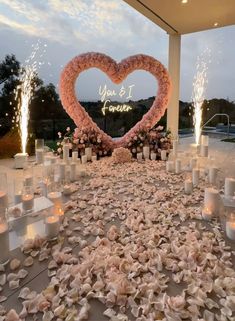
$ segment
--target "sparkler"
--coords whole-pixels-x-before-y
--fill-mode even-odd
[[[23,154],[26,154],[26,149],[28,137],[28,125],[30,113],[29,112],[29,107],[33,94],[34,89],[36,86],[35,81],[35,77],[37,73],[37,67],[45,64],[36,60],[36,55],[40,48],[40,40],[34,45],[32,45],[33,49],[31,54],[27,60],[25,60],[26,66],[21,69],[20,75],[20,84],[17,88],[15,92],[15,97],[18,102],[18,104],[15,119],[18,124],[21,141],[21,149]],[[42,57],[42,54],[39,56]],[[45,48],[43,52],[45,52]],[[46,47],[46,45],[43,46]]]
[[[193,118],[194,124],[194,129],[195,141],[196,145],[199,145],[200,141],[201,134],[202,128],[201,129],[202,117],[202,106],[205,96],[205,92],[207,81],[207,72],[208,68],[207,66],[206,55],[210,54],[210,52],[207,48],[206,50],[202,55],[197,57],[197,61],[196,74],[194,78],[193,89],[193,95],[192,101],[193,99],[194,114]]]

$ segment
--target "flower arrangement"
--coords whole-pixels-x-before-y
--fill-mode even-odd
[[[122,163],[131,162],[132,158],[132,155],[129,149],[122,147],[118,147],[120,148],[115,148],[112,154],[112,159],[113,163]]]
[[[89,53],[81,54],[70,61],[65,67],[62,72],[60,80],[60,95],[62,104],[66,111],[74,121],[77,126],[82,126],[84,131],[87,127],[88,132],[95,132],[96,136],[100,136],[107,149],[110,150],[116,147],[126,146],[130,139],[138,133],[151,129],[160,119],[164,114],[169,100],[171,89],[171,82],[169,74],[166,68],[157,60],[150,56],[142,54],[131,56],[118,63],[108,56],[100,53],[91,52]],[[152,74],[158,82],[158,90],[155,99],[151,108],[133,128],[121,138],[114,142],[111,137],[101,130],[84,109],[77,99],[75,91],[75,82],[80,73],[90,68],[98,68],[109,76],[112,81],[117,84],[121,83],[129,74],[136,70],[143,70]]]
[[[57,151],[58,154],[62,154],[63,150],[63,146],[65,143],[69,143],[70,145],[71,150],[76,151],[78,151],[78,154],[80,158],[80,156],[85,154],[85,148],[90,147],[92,148],[92,152],[100,157],[104,156],[108,156],[111,155],[112,150],[111,150],[109,145],[102,136],[94,130],[87,128],[77,128],[72,132],[70,128],[68,127],[64,135],[60,132],[58,134],[60,140],[58,141],[57,146],[58,146]]]
[[[169,131],[165,132],[163,132],[163,127],[161,126],[157,126],[147,131],[143,131],[143,130],[136,134],[131,136],[127,143],[126,147],[130,150],[133,156],[134,156],[135,158],[137,153],[142,152],[144,146],[149,146],[150,148],[150,152],[152,151],[156,153],[157,154],[157,158],[160,158],[161,150],[165,150],[170,151],[170,150],[172,146],[172,136],[170,132]]]

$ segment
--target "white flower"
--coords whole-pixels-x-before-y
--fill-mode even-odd
[[[66,130],[68,133],[70,131],[70,127],[67,127]]]

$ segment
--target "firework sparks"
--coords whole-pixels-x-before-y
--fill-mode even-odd
[[[193,89],[193,96],[192,101],[193,99],[194,115],[193,119],[194,123],[194,129],[195,141],[196,145],[199,145],[200,141],[201,133],[202,127],[201,129],[202,121],[202,105],[205,98],[205,92],[207,81],[207,70],[208,70],[206,58],[206,57],[211,52],[207,49],[202,55],[197,58],[197,61],[196,74],[194,78]]]
[[[34,45],[32,45],[33,49],[31,54],[27,60],[25,60],[26,65],[21,69],[20,78],[20,84],[15,92],[16,99],[18,103],[18,107],[14,119],[17,124],[17,128],[18,126],[21,139],[21,147],[22,153],[26,153],[26,149],[28,137],[28,124],[30,115],[29,108],[30,102],[33,96],[33,91],[36,86],[35,81],[35,77],[37,74],[37,67],[43,64],[43,63],[36,60],[36,55],[40,48],[40,40]]]

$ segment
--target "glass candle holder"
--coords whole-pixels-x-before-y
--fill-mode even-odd
[[[60,227],[60,219],[58,215],[55,215],[49,211],[45,218],[45,222],[44,220],[45,226],[45,233],[48,240],[53,240],[57,239],[59,233]]]
[[[35,147],[36,163],[38,164],[42,164],[44,161],[44,139],[36,139],[35,142]]]
[[[234,241],[235,241],[235,211],[231,213],[230,212],[227,216],[226,223],[226,234],[228,238]]]
[[[33,210],[34,206],[34,196],[33,187],[31,186],[25,186],[23,187],[22,198],[22,204],[23,212],[26,213],[31,212]]]
[[[31,166],[25,165],[23,169],[24,185],[25,186],[33,186],[34,182],[33,177],[33,167]]]
[[[23,181],[20,179],[15,179],[14,182],[14,205],[18,204],[22,202],[22,197],[23,185]]]
[[[0,206],[6,209],[8,206],[8,189],[7,174],[5,173],[0,173]]]
[[[7,211],[5,207],[1,205],[0,210],[0,264],[7,264],[9,260],[9,251],[10,253],[9,246],[9,231],[7,219]]]

